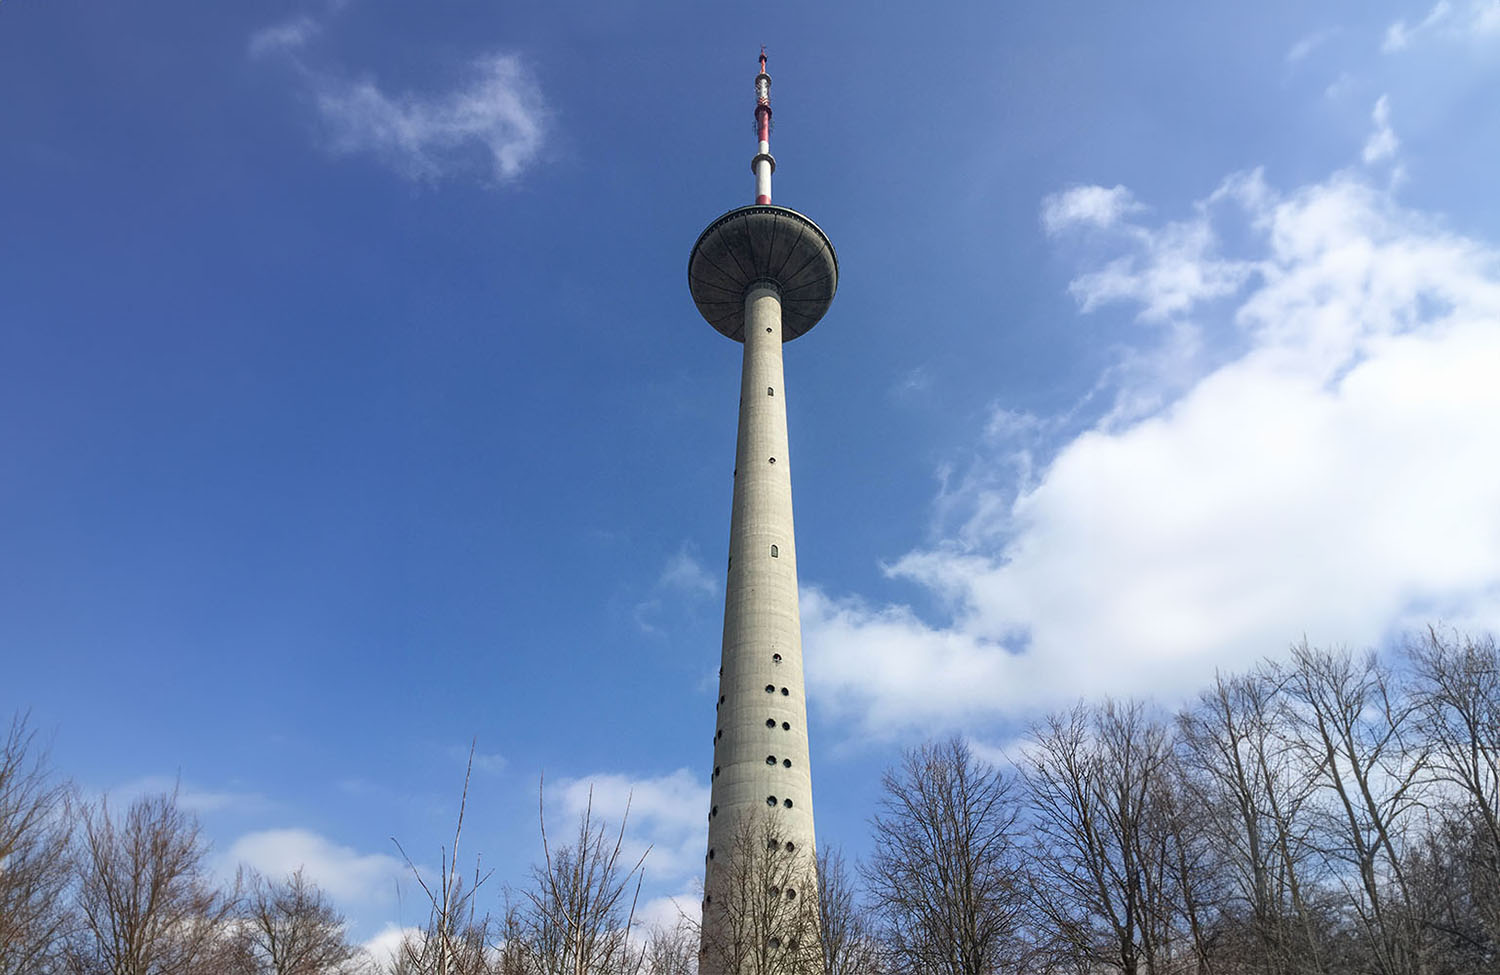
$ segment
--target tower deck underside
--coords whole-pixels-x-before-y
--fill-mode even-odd
[[[715,220],[700,236],[691,253],[688,271],[690,292],[701,314],[719,332],[738,341],[745,341],[745,298],[748,288],[758,280],[774,281],[780,290],[781,339],[788,342],[812,328],[828,309],[838,284],[838,268],[835,252],[826,235],[812,220],[792,209],[771,205],[753,205],[732,210]]]

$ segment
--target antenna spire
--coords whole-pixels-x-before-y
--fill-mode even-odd
[[[757,102],[755,112],[758,140],[758,151],[752,162],[752,170],[756,179],[756,204],[771,204],[771,176],[775,168],[775,160],[770,154],[769,135],[772,113],[770,102],[770,77],[766,72],[766,51],[762,44],[759,60],[759,72],[755,80]]]

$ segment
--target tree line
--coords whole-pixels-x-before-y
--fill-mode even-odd
[[[959,737],[912,748],[884,775],[866,861],[848,866],[835,850],[818,851],[816,882],[781,851],[774,814],[744,822],[731,850],[714,932],[704,940],[692,920],[649,929],[636,917],[644,859],[625,854],[626,819],[607,827],[588,808],[561,843],[542,830],[542,857],[521,884],[492,893],[477,868],[461,868],[464,805],[434,874],[409,867],[428,908],[428,921],[387,960],[371,958],[350,941],[344,920],[314,883],[300,875],[212,880],[197,823],[170,795],[145,796],[118,810],[106,800],[85,802],[51,775],[24,717],[14,720],[0,750],[0,975],[691,975],[698,971],[744,975],[1470,975],[1500,972],[1500,657],[1495,640],[1431,631],[1391,658],[1297,646],[1287,660],[1220,677],[1174,713],[1135,699],[1083,702],[1043,717],[998,763],[985,761]]]

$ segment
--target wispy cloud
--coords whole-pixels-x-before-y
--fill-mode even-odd
[[[312,63],[305,50],[326,25],[305,15],[256,31],[247,42],[250,56],[262,59],[277,58],[291,66],[318,112],[326,148],[336,155],[372,157],[402,176],[421,183],[473,176],[496,184],[514,181],[538,161],[544,144],[549,111],[538,84],[521,56],[496,51],[471,60],[458,86],[433,92],[393,90],[369,74],[355,77]]]
[[[1138,305],[1141,320],[1165,322],[1208,299],[1226,296],[1240,289],[1254,269],[1253,263],[1219,256],[1219,241],[1212,228],[1213,208],[1245,187],[1226,183],[1221,192],[1198,204],[1192,217],[1151,227],[1124,221],[1124,217],[1143,209],[1125,188],[1081,187],[1045,199],[1042,206],[1043,224],[1052,232],[1067,225],[1117,229],[1130,244],[1125,253],[1098,269],[1079,275],[1068,288],[1086,313],[1109,303],[1126,302]]]
[[[497,774],[503,771],[508,765],[508,759],[503,755],[497,752],[485,752],[465,746],[455,745],[448,749],[449,754],[457,763],[466,764],[472,761],[474,771],[484,774]]]
[[[1111,188],[1090,185],[1075,187],[1049,196],[1043,201],[1041,220],[1048,234],[1056,234],[1076,226],[1103,228],[1115,225],[1124,217],[1142,209],[1129,190],[1119,185]]]
[[[1301,62],[1317,49],[1338,33],[1336,28],[1330,28],[1311,33],[1298,39],[1288,50],[1285,55],[1285,61],[1290,64]]]
[[[1366,165],[1384,160],[1394,155],[1399,146],[1399,141],[1390,123],[1390,111],[1388,97],[1383,94],[1377,101],[1372,111],[1372,119],[1374,127],[1363,148],[1362,157]]]
[[[372,79],[348,80],[325,76],[314,79],[314,99],[327,129],[330,149],[339,154],[370,154],[410,180],[431,181],[488,170],[490,177],[499,182],[513,180],[538,158],[543,139],[545,109],[540,91],[518,56],[497,54],[479,58],[470,64],[469,80],[456,89],[431,95],[389,94]]]
[[[891,394],[899,398],[909,397],[925,391],[931,387],[932,381],[931,371],[925,366],[919,365],[905,372],[893,385],[891,389]]]
[[[718,582],[706,569],[685,543],[666,563],[659,578],[659,586],[664,589],[691,594],[714,596],[718,591]]]
[[[175,794],[178,807],[196,815],[224,811],[244,813],[265,811],[274,805],[264,795],[254,792],[209,788],[168,776],[156,775],[132,780],[112,790],[109,794],[111,806],[128,803],[142,796],[160,794]]]
[[[1451,41],[1492,41],[1500,36],[1500,0],[1472,0],[1463,6],[1456,6],[1448,0],[1439,0],[1419,23],[1410,26],[1404,19],[1398,19],[1389,25],[1382,39],[1381,50],[1388,54],[1404,51],[1413,46],[1417,41],[1429,38]]]
[[[669,603],[675,606],[707,600],[719,593],[719,583],[698,558],[692,544],[685,542],[667,560],[647,596],[635,604],[634,617],[637,624],[645,633],[657,633],[656,620]]]
[[[257,58],[289,53],[300,49],[321,31],[322,25],[311,17],[303,15],[263,28],[252,33],[248,43],[248,53]]]

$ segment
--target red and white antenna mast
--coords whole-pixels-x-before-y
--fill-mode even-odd
[[[759,60],[759,72],[755,80],[757,102],[755,110],[758,138],[758,151],[752,162],[752,170],[756,179],[756,204],[767,204],[771,203],[771,177],[775,167],[775,161],[769,150],[769,134],[772,111],[770,105],[770,77],[766,72],[766,53],[763,45]]]

